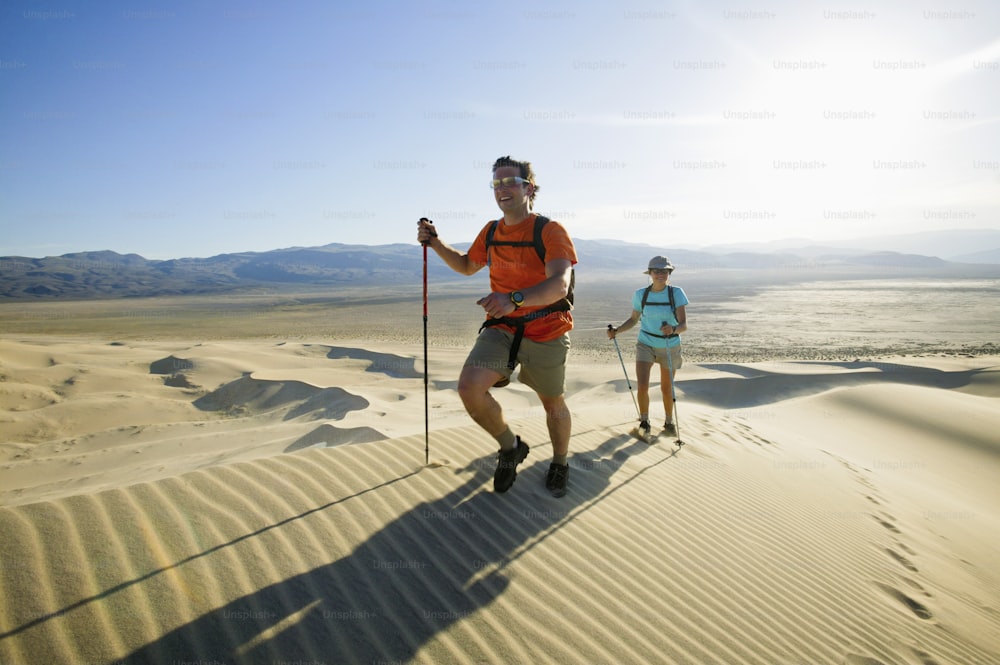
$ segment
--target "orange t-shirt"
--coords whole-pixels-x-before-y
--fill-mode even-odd
[[[469,260],[479,264],[489,263],[491,290],[495,292],[507,293],[532,287],[546,279],[545,268],[533,245],[521,247],[491,245],[488,258],[486,247],[486,237],[492,221],[480,231],[468,252]],[[534,341],[544,342],[557,338],[573,328],[573,319],[570,311],[552,313],[527,323],[525,327],[525,337]],[[546,261],[554,259],[565,259],[576,265],[577,258],[572,241],[564,227],[556,221],[550,221],[542,229],[542,239],[546,252]],[[536,215],[532,214],[519,224],[507,225],[501,220],[497,225],[493,241],[533,242]],[[513,317],[525,316],[546,306],[524,306],[508,316]]]

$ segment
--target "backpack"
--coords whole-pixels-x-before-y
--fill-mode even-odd
[[[533,247],[544,265],[546,252],[542,238],[542,230],[551,219],[541,215],[536,215],[533,232],[533,241],[497,241],[493,239],[500,220],[491,221],[485,240],[487,255],[487,265],[490,265],[490,247],[495,246]],[[575,269],[571,268],[571,276],[569,288],[565,300],[569,306],[565,309],[570,309],[574,303]]]
[[[676,309],[674,293],[674,287],[667,284],[669,303],[657,303],[659,302],[650,303],[652,306],[661,305],[665,306],[669,304],[672,313],[676,321]],[[641,304],[641,311],[643,314],[649,294],[652,288],[652,284],[646,287],[643,293]],[[679,336],[676,334],[666,336],[653,333],[646,331],[649,335],[663,339],[671,339]]]

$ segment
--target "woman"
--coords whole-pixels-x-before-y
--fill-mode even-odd
[[[665,414],[664,432],[669,435],[677,435],[673,419],[673,374],[682,366],[681,341],[679,334],[687,330],[686,307],[689,301],[682,289],[669,284],[670,275],[675,268],[665,256],[655,256],[650,260],[645,274],[650,275],[651,283],[647,286],[636,290],[632,298],[633,310],[629,319],[617,327],[609,327],[607,333],[609,338],[614,339],[619,332],[627,331],[639,322],[640,328],[636,348],[636,373],[641,436],[648,440],[651,429],[649,422],[649,390],[651,370],[654,363],[660,364],[661,390]]]

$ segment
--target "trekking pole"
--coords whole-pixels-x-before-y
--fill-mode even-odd
[[[612,337],[612,341],[613,341],[618,354],[623,371],[637,414],[637,416],[641,418],[641,414],[629,378],[618,343],[616,337]],[[608,324],[608,329],[613,331],[614,327],[613,324]]]
[[[428,334],[427,330],[428,318],[428,266],[427,253],[429,240],[422,242],[423,260],[423,329],[424,381],[425,439],[425,465],[429,464],[429,394],[428,371]],[[421,222],[426,221],[430,223],[430,220],[421,217]]]
[[[666,355],[668,363],[668,370],[670,377],[671,393],[674,425],[677,437],[676,442],[679,446],[683,446],[684,444],[680,437],[679,417],[676,394],[671,349],[668,345],[666,349]],[[662,324],[667,326],[667,321]]]

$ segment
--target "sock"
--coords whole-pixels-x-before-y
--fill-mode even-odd
[[[501,434],[496,437],[496,438],[499,443],[502,450],[513,450],[516,446],[516,437],[508,426]]]
[[[648,421],[648,413],[642,413],[644,414],[640,414],[640,422],[643,422]]]
[[[559,455],[553,454],[552,463],[564,466],[567,465],[568,454]]]

